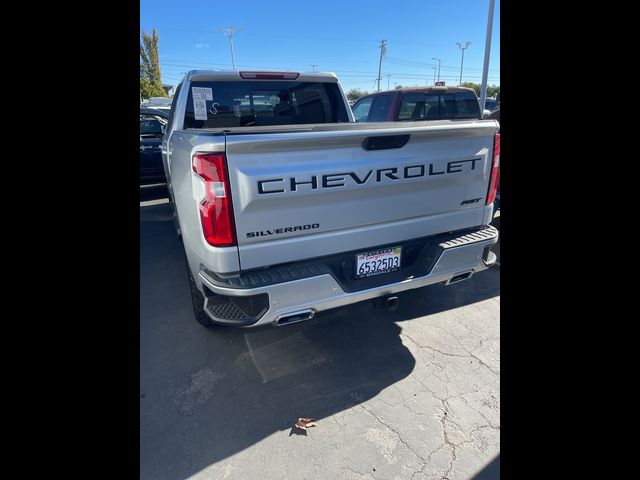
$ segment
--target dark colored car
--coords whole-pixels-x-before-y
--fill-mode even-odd
[[[147,108],[140,108],[140,185],[146,185],[162,183],[166,183],[161,151],[161,142],[168,119],[168,112],[157,109]]]
[[[458,119],[482,119],[479,101],[473,89],[462,87],[453,87],[439,86],[437,87],[426,87],[404,88],[391,91],[374,93],[360,98],[352,108],[356,122],[383,122]]]

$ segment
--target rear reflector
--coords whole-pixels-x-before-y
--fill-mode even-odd
[[[294,80],[298,78],[300,74],[296,72],[256,72],[242,71],[238,73],[240,74],[241,78],[246,79],[257,79],[280,80]]]
[[[490,182],[486,202],[487,205],[493,203],[496,197],[497,189],[499,181],[499,173],[500,151],[500,134],[496,133],[494,138],[493,157]]]
[[[207,154],[197,154],[193,156],[192,163],[193,170],[204,182],[205,195],[199,206],[201,222],[204,236],[208,243],[213,246],[219,247],[236,245],[236,239],[230,188],[226,165],[225,153],[209,153]]]

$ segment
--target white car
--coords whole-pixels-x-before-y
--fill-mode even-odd
[[[173,99],[164,97],[152,97],[142,102],[143,106],[149,108],[159,109],[164,110],[170,110]]]

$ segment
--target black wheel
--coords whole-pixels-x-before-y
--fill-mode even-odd
[[[204,296],[197,286],[185,256],[185,261],[189,282],[194,316],[197,322],[204,326],[209,328],[215,326],[215,324],[206,313],[204,309],[204,303],[205,299]]]

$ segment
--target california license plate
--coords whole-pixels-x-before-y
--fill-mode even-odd
[[[356,278],[363,278],[396,271],[400,269],[401,261],[401,247],[391,247],[374,251],[361,253],[356,255]]]

